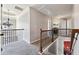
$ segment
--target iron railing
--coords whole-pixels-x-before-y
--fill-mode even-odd
[[[23,30],[25,29],[2,29],[4,30],[0,30],[1,35],[0,40],[1,38],[1,45],[5,45],[4,46],[11,43],[12,42],[13,42],[23,39]]]

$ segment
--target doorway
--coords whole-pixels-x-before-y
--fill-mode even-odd
[[[71,20],[70,18],[61,18],[60,21],[60,29],[64,29],[63,30],[61,33],[61,34],[66,36],[70,36],[70,29],[72,29],[71,25],[72,27]]]

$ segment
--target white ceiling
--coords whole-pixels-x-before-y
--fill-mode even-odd
[[[47,15],[51,16],[55,15],[53,16],[57,15],[70,14],[73,12],[73,5],[71,4],[35,4],[37,5],[31,4],[3,4],[3,11],[6,15],[8,12],[8,8],[9,10],[9,14],[12,15],[17,15],[21,13],[22,13],[22,11],[28,6],[32,7]],[[19,10],[14,7],[17,6],[21,8],[22,10]]]
[[[59,15],[67,14],[71,14],[73,11],[73,5],[71,4],[43,4],[39,5],[35,5],[34,8],[40,11],[45,14],[52,16]]]
[[[14,15],[14,16],[19,14],[28,6],[32,6],[32,4],[3,4],[3,13],[5,14]],[[21,9],[23,10],[16,9],[16,5],[17,6]],[[9,11],[8,12],[8,10],[9,10]]]

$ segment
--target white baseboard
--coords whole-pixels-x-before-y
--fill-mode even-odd
[[[32,40],[31,44],[40,40],[41,39],[38,39],[33,41]]]

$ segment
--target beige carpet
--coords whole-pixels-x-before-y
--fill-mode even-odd
[[[42,46],[44,50],[48,45],[52,43],[52,39],[48,37],[48,38],[42,40]],[[39,49],[40,49],[40,41],[41,40],[37,41],[31,44],[35,46]]]

